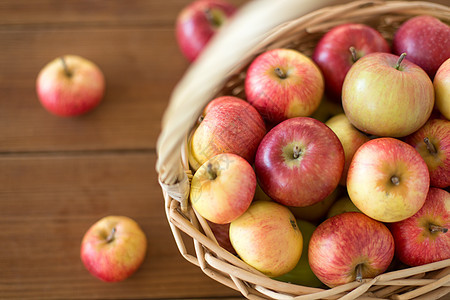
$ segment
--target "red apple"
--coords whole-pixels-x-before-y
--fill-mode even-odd
[[[348,72],[343,85],[342,101],[345,114],[351,123],[360,130],[369,134],[380,136],[402,137],[412,133],[424,125],[430,116],[434,105],[434,90],[433,85],[429,77],[421,68],[407,60],[403,60],[404,55],[399,57],[388,53],[371,53],[358,60]]]
[[[255,194],[256,182],[256,177],[252,167],[246,160],[237,155],[229,153],[225,153],[214,156],[204,163],[195,173],[191,181],[190,198],[192,205],[201,216],[214,223],[223,224],[229,223],[237,218],[247,210],[251,203]]]
[[[342,86],[345,77],[348,71],[357,60],[368,53],[377,52],[390,52],[390,48],[387,42],[379,32],[371,27],[364,24],[359,24],[347,23],[333,28],[321,38],[316,47],[312,58],[320,68],[324,76],[325,82],[325,90],[332,100],[341,101]]]
[[[420,154],[427,164],[430,175],[430,185],[434,187],[444,188],[450,186],[450,121],[442,119],[430,119],[423,127],[411,135],[406,137],[405,141],[416,149]]]
[[[426,163],[417,151],[409,144],[393,138],[377,138],[362,145],[355,154],[349,168],[347,180],[347,188],[349,197],[359,210],[373,219],[384,222],[397,222],[405,219],[413,215],[421,208],[425,201],[428,192],[430,180],[428,169]]]
[[[433,81],[435,92],[435,103],[437,108],[444,117],[448,120],[450,120],[450,57],[441,65],[437,71]]]
[[[385,225],[380,222],[374,220],[361,213],[355,212],[347,212],[335,216],[326,220],[320,224],[313,234],[310,241],[308,254],[310,267],[317,277],[325,284],[331,287],[351,282],[355,280],[361,281],[364,278],[372,278],[382,273],[387,269],[393,258],[394,254],[394,241],[392,235]]]
[[[258,56],[251,64],[247,72],[245,83],[245,92],[248,100],[268,122],[276,124],[289,118],[309,116],[317,109],[321,101],[324,90],[324,84],[322,75],[319,69],[311,59],[296,50],[288,49],[273,49]]]
[[[194,170],[198,169],[202,164],[215,155],[222,153],[233,153],[241,156],[252,164],[259,144],[266,132],[264,121],[255,108],[247,102],[235,97],[228,96],[224,96],[211,101],[205,109],[203,115],[203,119],[195,130],[190,140],[189,147],[189,163]]]
[[[230,223],[224,224],[218,224],[208,221],[207,221],[219,245],[220,246],[226,250],[233,254],[237,254],[233,247],[230,240],[229,235],[229,231]]]
[[[344,152],[342,146],[337,137],[326,125],[314,119],[306,117],[287,119],[275,127],[263,138],[258,148],[255,160],[255,170],[261,187],[269,197],[282,204],[289,206],[309,206],[322,200],[335,190],[339,182],[342,173],[344,162]]]
[[[193,2],[184,8],[177,17],[176,28],[176,36],[179,47],[182,52],[187,59],[192,62],[197,58],[209,41],[227,20],[232,17],[237,10],[233,5],[223,0],[198,0]]]
[[[447,231],[450,226],[450,194],[444,190],[436,188],[430,188],[429,192],[424,205],[416,214],[409,218],[400,222],[390,224],[390,228],[395,241],[396,255],[403,263],[412,266],[416,266],[430,263],[450,258],[450,233]]]
[[[303,239],[294,217],[289,209],[273,201],[255,201],[244,214],[230,224],[230,239],[233,246],[240,258],[248,264],[270,277],[276,277],[284,274],[290,271],[295,267],[301,256]]]
[[[42,69],[38,75],[36,83],[36,88],[39,100],[45,109],[55,115],[66,117],[81,115],[91,110],[99,104],[104,96],[105,88],[105,80],[102,72],[96,64],[82,57],[74,55],[66,55],[57,58],[50,62]]]
[[[336,134],[340,141],[343,147],[345,156],[345,160],[344,169],[340,180],[340,184],[344,186],[346,185],[346,180],[349,166],[354,154],[361,145],[368,141],[369,141],[369,137],[358,130],[351,124],[345,114],[340,114],[335,116],[328,120],[325,124]]]
[[[426,71],[431,78],[434,78],[436,71],[442,63],[450,57],[450,26],[432,16],[423,15],[412,18],[402,24],[395,34],[393,41],[393,53],[399,55],[405,52],[408,54],[408,60],[418,65]]]
[[[145,234],[136,222],[130,218],[123,216],[109,216],[101,219],[91,226],[84,236],[81,245],[81,259],[88,271],[96,277],[104,281],[111,282],[121,281],[132,275],[139,267],[145,258],[147,246],[147,240]]]

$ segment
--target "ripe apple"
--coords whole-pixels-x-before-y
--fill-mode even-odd
[[[431,79],[433,79],[438,68],[446,59],[450,58],[450,26],[442,22],[438,19],[432,16],[421,15],[410,19],[401,25],[394,36],[393,43],[393,53],[399,55],[404,52],[408,53],[408,59],[422,68],[427,72]]]
[[[344,112],[341,103],[338,103],[334,101],[330,100],[326,97],[323,97],[322,101],[320,102],[319,106],[310,117],[311,117],[320,121],[324,123],[334,116],[340,114]]]
[[[313,287],[322,287],[323,284],[312,271],[309,265],[308,256],[308,252],[309,242],[313,233],[316,228],[316,226],[311,223],[307,221],[297,219],[297,224],[302,234],[303,240],[302,256],[293,270],[281,276],[274,278],[274,279],[285,282],[306,286]]]
[[[370,53],[358,60],[348,72],[343,85],[342,101],[345,114],[351,123],[361,131],[378,136],[402,137],[412,133],[420,128],[429,118],[433,109],[434,101],[434,90],[433,85],[429,77],[421,68],[407,60],[403,60],[404,54],[399,57],[388,53]]]
[[[303,207],[296,207],[290,206],[289,208],[296,218],[299,219],[309,221],[315,223],[320,222],[320,219],[325,216],[328,210],[332,205],[336,199],[338,195],[339,188],[337,188],[329,195],[322,200],[312,205]]]
[[[338,200],[334,202],[327,212],[327,218],[330,218],[336,215],[346,212],[361,212],[354,204],[348,196],[345,196],[338,199]]]
[[[317,109],[321,101],[324,90],[324,81],[320,70],[311,59],[296,50],[290,49],[272,49],[258,56],[251,64],[248,69],[245,81],[245,92],[248,100],[268,122],[276,124],[289,118],[309,116]]]
[[[299,117],[286,120],[276,126],[265,135],[258,148],[255,160],[255,170],[260,186],[270,198],[286,206],[307,206],[312,205],[324,199],[337,187],[344,165],[344,151],[338,138],[326,125],[314,119],[306,117]]]
[[[46,65],[39,73],[36,82],[36,89],[40,102],[46,110],[53,114],[64,117],[77,116],[85,113],[91,110],[99,104],[104,96],[105,88],[105,80],[102,72],[96,64],[82,57],[74,55],[64,55],[53,60]]]
[[[245,262],[268,276],[273,277],[280,276],[292,270],[296,265],[299,260],[302,253],[302,249],[303,239],[294,217],[288,208],[272,201],[255,201],[244,214],[230,224],[230,239],[233,246],[240,258]]]
[[[192,168],[196,170],[209,159],[214,156],[221,153],[233,153],[241,156],[252,164],[259,144],[266,132],[264,121],[255,108],[247,102],[235,97],[229,96],[224,96],[215,99],[208,104],[203,113],[203,119],[195,130],[190,140],[189,162]]]
[[[147,247],[147,240],[145,234],[136,222],[129,217],[121,216],[108,216],[99,220],[88,229],[83,238],[81,246],[81,259],[88,271],[96,277],[107,282],[115,282],[124,280],[133,274],[140,266],[145,258]]]
[[[339,183],[344,186],[346,185],[346,180],[349,166],[354,154],[359,147],[366,142],[369,141],[369,137],[361,132],[352,125],[344,114],[340,114],[335,116],[328,120],[325,124],[336,134],[340,141],[343,147],[345,156],[345,162],[343,172]]]
[[[362,213],[354,212],[347,212],[335,216],[326,220],[318,226],[311,238],[308,251],[310,267],[317,277],[325,284],[331,287],[347,283],[356,280],[360,281],[364,278],[372,278],[384,272],[390,264],[394,255],[394,240],[388,228],[383,224],[366,216]]]
[[[226,250],[233,254],[237,254],[233,247],[230,240],[229,235],[229,231],[230,223],[222,224],[218,224],[211,222],[207,220],[207,222],[215,237],[219,245]]]
[[[347,185],[348,194],[353,203],[365,214],[376,220],[384,222],[397,222],[405,219],[413,215],[421,208],[425,201],[428,192],[430,180],[428,169],[426,163],[417,151],[409,144],[393,138],[378,138],[365,143],[355,153],[348,172]]]
[[[450,194],[444,190],[436,188],[430,188],[424,205],[415,215],[405,220],[391,224],[389,225],[394,238],[396,251],[396,256],[404,263],[410,266],[416,266],[430,263],[450,258],[450,233],[447,232],[450,225]]]
[[[444,188],[450,186],[450,121],[442,119],[430,119],[424,126],[414,133],[406,137],[405,141],[416,149],[420,154],[427,164],[430,175],[430,185],[434,187]]]
[[[450,121],[450,57],[441,65],[437,71],[433,81],[435,92],[435,103],[437,108],[446,119]]]
[[[176,36],[179,47],[184,56],[190,61],[193,62],[197,58],[209,41],[222,26],[233,16],[237,9],[234,5],[223,0],[198,0],[191,3],[182,10],[177,17],[176,28]]]
[[[355,62],[364,55],[374,52],[390,52],[390,48],[387,42],[379,32],[373,28],[364,24],[347,23],[334,27],[321,38],[316,47],[312,57],[321,70],[325,80],[325,92],[335,101],[341,102],[342,85],[345,77],[348,71]]]
[[[214,223],[223,224],[229,223],[237,218],[247,210],[251,203],[255,194],[256,182],[256,175],[251,165],[244,159],[237,155],[229,153],[223,153],[215,156],[204,163],[195,173],[191,181],[190,198],[192,205],[201,216]]]

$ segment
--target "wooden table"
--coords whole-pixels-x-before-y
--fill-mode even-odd
[[[160,130],[160,120],[173,88],[189,65],[177,48],[174,36],[174,24],[177,13],[191,0],[110,0],[106,1],[80,0],[0,0],[0,299],[108,299],[241,298],[240,294],[211,280],[198,268],[184,260],[179,253],[172,236],[165,216],[162,193],[157,181],[155,143]],[[148,250],[146,260],[138,271],[128,279],[119,283],[105,283],[91,276],[84,267],[79,256],[81,239],[90,225],[106,215],[124,215],[136,219],[148,236]],[[100,106],[90,113],[78,118],[58,118],[46,112],[39,103],[35,90],[36,77],[41,68],[52,59],[64,54],[78,54],[96,62],[104,72],[107,83],[106,95]],[[240,6],[246,0],[228,0]]]

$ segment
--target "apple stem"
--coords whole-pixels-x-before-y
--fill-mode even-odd
[[[63,66],[64,71],[67,77],[71,77],[72,75],[72,74],[69,69],[63,56],[61,56],[60,59]]]
[[[274,68],[276,69],[274,70],[277,76],[281,79],[285,79],[287,76],[285,72],[282,72],[284,71],[280,69],[282,68],[276,67],[278,68]]]
[[[437,153],[436,147],[430,142],[430,141],[428,137],[425,137],[423,140],[426,145],[427,150],[431,153],[429,154],[436,155]]]
[[[406,53],[402,53],[399,58],[395,67],[395,69],[399,70],[402,62],[404,58],[405,58],[407,54]]]
[[[217,173],[214,171],[213,166],[211,163],[208,163],[207,168],[207,174],[209,179],[211,180],[215,180],[217,177]]]
[[[354,61],[355,63],[358,59],[357,54],[355,47],[351,46],[349,49],[352,56],[353,63]]]
[[[358,264],[356,267],[356,279],[358,282],[362,282],[363,277],[362,274],[362,264]]]
[[[295,145],[297,146],[294,146],[293,151],[293,158],[296,159],[299,157],[302,151],[301,150],[299,147],[300,146]]]
[[[111,231],[106,240],[106,243],[109,243],[113,241],[115,236],[116,231],[116,227],[113,227]]]
[[[391,177],[391,181],[394,185],[398,186],[400,182],[400,179],[395,175]]]
[[[215,18],[213,13],[211,9],[210,8],[206,8],[204,11],[206,17],[209,23],[213,25],[215,27],[220,27],[221,24],[220,23],[217,19],[218,18]]]
[[[429,228],[430,232],[432,233],[439,232],[446,233],[448,232],[448,228],[442,226],[431,224],[430,223]]]

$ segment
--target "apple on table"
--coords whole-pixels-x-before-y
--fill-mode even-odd
[[[103,98],[105,90],[105,81],[103,73],[95,63],[83,57],[75,55],[64,55],[53,60],[43,67],[39,73],[36,82],[36,89],[39,100],[43,107],[52,114],[64,117],[69,117],[81,115],[91,110],[97,106]]]
[[[131,218],[124,216],[108,216],[99,220],[90,227],[84,236],[81,245],[80,257],[85,267],[91,274],[100,279],[107,282],[115,282],[124,280],[133,274],[140,266],[143,262],[146,254],[147,246],[147,240],[145,235],[140,226]]]

